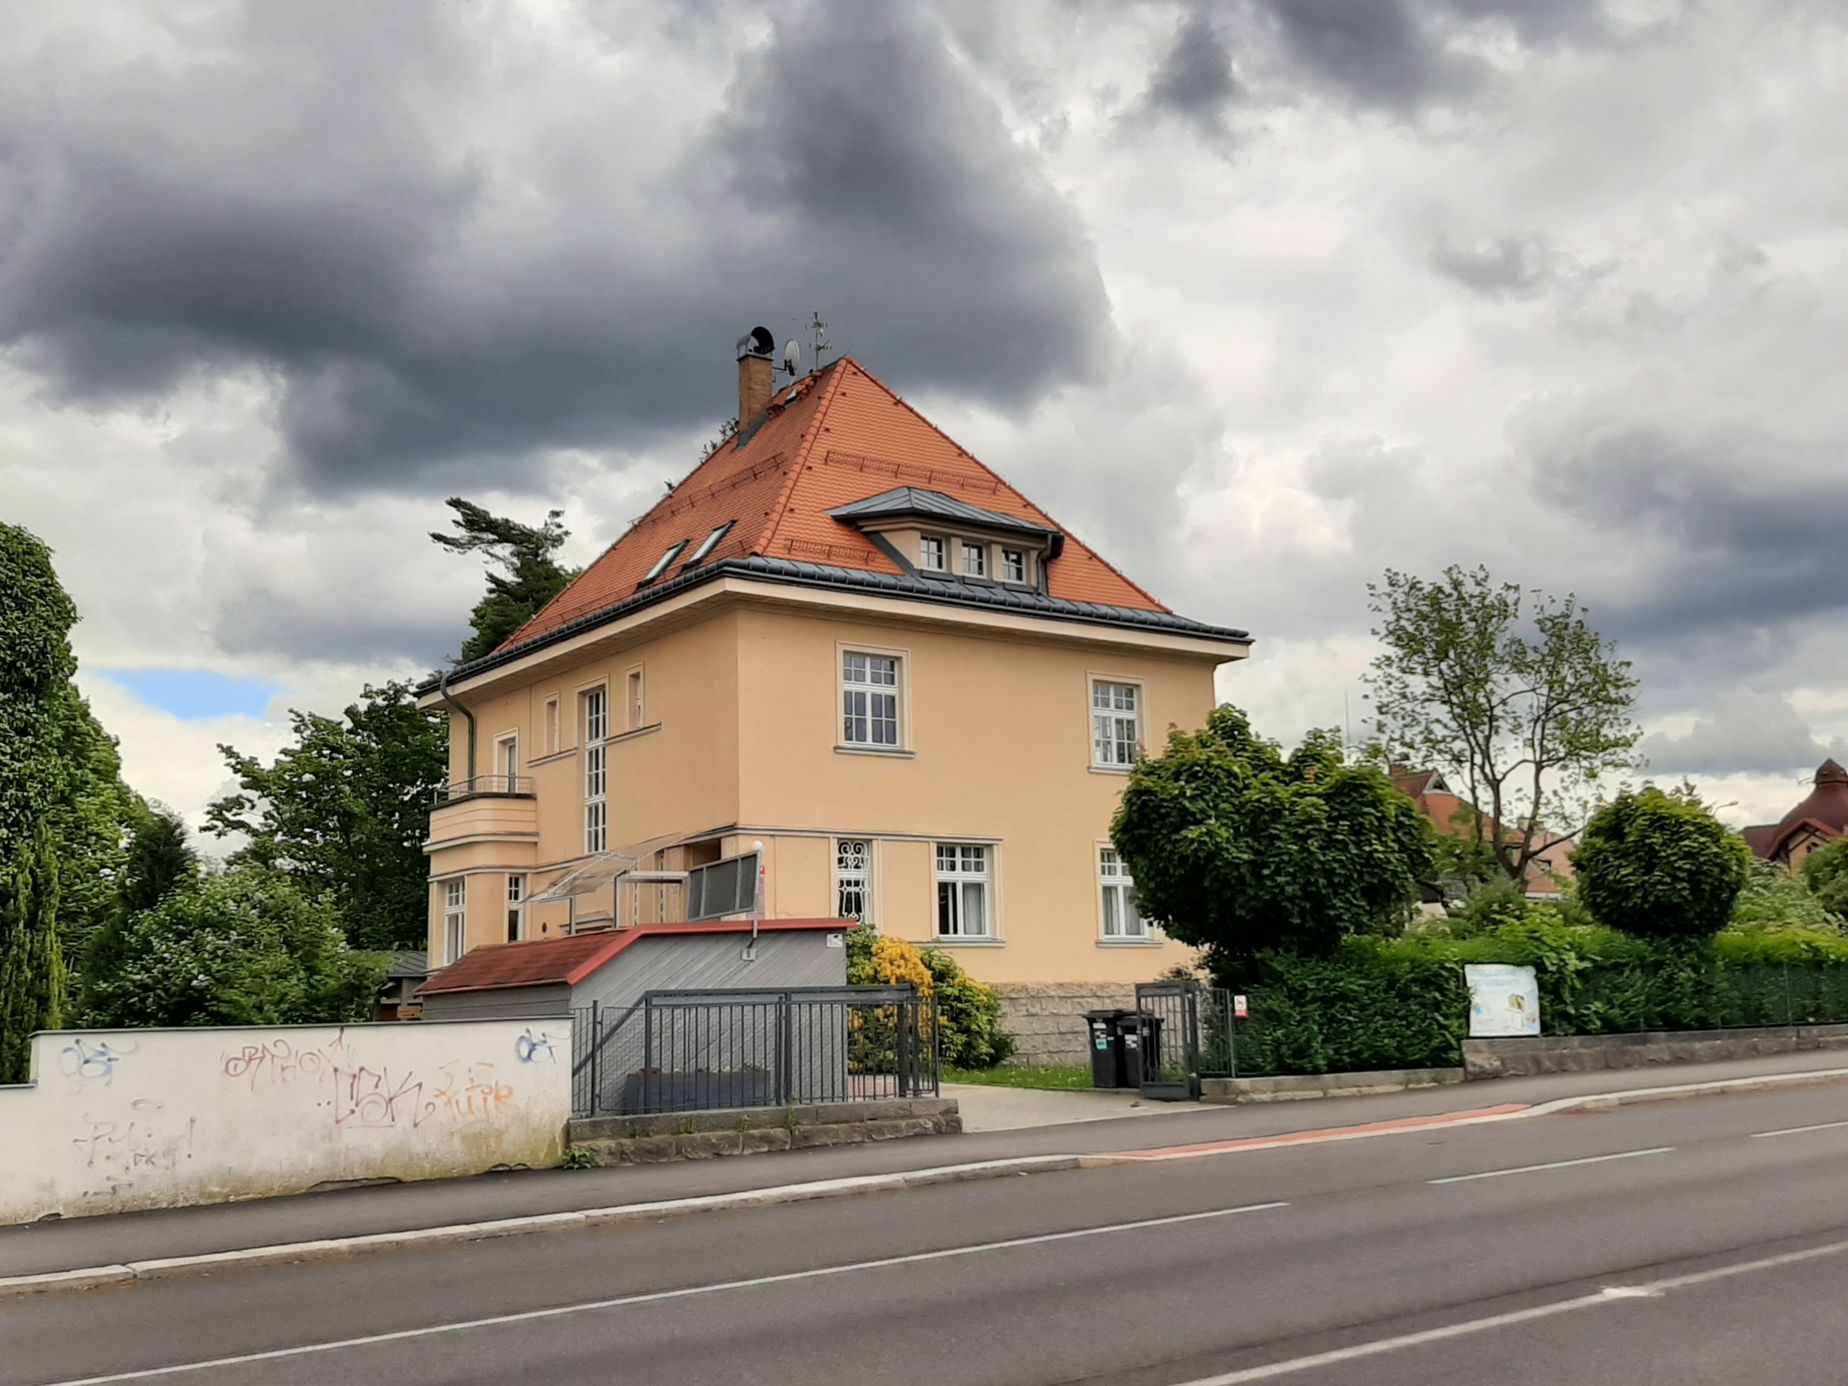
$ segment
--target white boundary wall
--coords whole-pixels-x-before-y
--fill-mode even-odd
[[[0,1088],[0,1223],[288,1194],[340,1181],[442,1178],[513,1166],[557,1166],[570,1109],[571,1020],[536,1020],[47,1032],[33,1036],[33,1082]]]

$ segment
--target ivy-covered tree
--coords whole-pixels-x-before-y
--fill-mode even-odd
[[[231,860],[268,865],[288,876],[311,898],[325,897],[336,906],[347,938],[355,947],[376,949],[415,946],[426,936],[428,866],[423,850],[433,792],[446,776],[447,744],[444,721],[419,710],[407,684],[393,682],[376,689],[369,686],[339,719],[291,710],[294,741],[268,765],[229,746],[219,747],[241,788],[208,806],[207,830],[222,838],[240,834],[245,840]]]
[[[1388,569],[1382,583],[1368,588],[1382,646],[1368,676],[1383,747],[1400,763],[1438,769],[1478,812],[1471,816],[1472,838],[1510,881],[1524,882],[1532,862],[1551,843],[1546,830],[1573,837],[1602,782],[1634,767],[1640,731],[1633,719],[1636,679],[1610,643],[1591,628],[1576,598],[1525,592],[1516,584],[1495,582],[1486,569],[1451,566],[1435,581]]]
[[[367,1019],[389,963],[389,955],[350,950],[329,901],[308,899],[285,875],[249,862],[179,884],[158,905],[126,918],[113,968],[94,977],[87,992],[88,1020],[97,1025],[142,1026],[241,1025],[350,1022]]]
[[[48,815],[58,858],[59,896],[58,926],[64,958],[77,970],[92,938],[117,914],[118,889],[126,853],[146,808],[122,779],[117,741],[101,726],[75,687],[66,685],[52,719],[52,746],[62,783]]]
[[[57,579],[47,547],[23,528],[0,523],[0,1083],[25,1081],[33,1031],[59,1028],[63,1018],[66,981],[58,935],[58,885],[52,819],[68,780],[58,758],[60,716],[75,663],[67,637],[77,612]]]
[[[480,554],[488,563],[488,590],[469,616],[472,633],[460,649],[459,660],[464,663],[492,652],[567,585],[577,570],[560,565],[554,557],[571,533],[561,524],[562,510],[550,510],[541,526],[533,527],[489,512],[482,507],[461,498],[450,498],[446,503],[455,513],[453,535],[431,532],[430,539],[453,554]]]
[[[1315,732],[1287,757],[1276,743],[1255,735],[1244,712],[1225,704],[1213,712],[1201,732],[1173,731],[1161,756],[1142,761],[1131,773],[1112,827],[1112,839],[1131,872],[1142,913],[1161,923],[1171,938],[1209,950],[1213,970],[1225,974],[1266,950],[1329,953],[1345,935],[1390,932],[1407,920],[1433,867],[1431,832],[1413,805],[1375,764],[1347,764],[1334,732]]]
[[[1690,793],[1671,794],[1651,787],[1638,793],[1624,792],[1591,816],[1573,859],[1579,898],[1599,924],[1637,936],[1653,938],[1706,938],[1726,928],[1752,865],[1749,849]]]

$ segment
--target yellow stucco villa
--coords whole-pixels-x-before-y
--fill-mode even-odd
[[[600,929],[739,918],[861,917],[889,935],[954,951],[969,972],[1016,997],[1059,995],[1058,1010],[1121,993],[1192,955],[1145,923],[1107,832],[1128,769],[1173,726],[1198,727],[1215,703],[1214,669],[1248,654],[1249,636],[1173,614],[929,423],[849,356],[774,390],[769,335],[759,329],[739,343],[740,428],[502,647],[425,687],[422,706],[450,714],[450,781],[430,821],[429,961],[440,969],[474,946]]]

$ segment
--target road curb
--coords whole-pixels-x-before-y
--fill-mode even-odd
[[[471,1242],[556,1230],[608,1226],[706,1213],[845,1197],[893,1190],[1081,1168],[1077,1154],[1022,1157],[779,1186],[728,1193],[517,1217],[471,1223],[289,1243],[0,1278],[0,1299],[65,1290],[91,1289],[116,1284],[209,1273],[215,1270],[344,1258],[380,1251]]]
[[[0,1299],[210,1273],[216,1270],[337,1259],[380,1251],[472,1242],[555,1230],[596,1227],[1014,1176],[1237,1154],[1416,1132],[1439,1126],[1479,1125],[1580,1111],[1602,1111],[1639,1103],[1848,1081],[1848,1067],[1588,1094],[1507,1110],[1491,1109],[1250,1138],[1218,1143],[1147,1150],[1019,1157],[648,1202],[145,1260],[0,1278]]]

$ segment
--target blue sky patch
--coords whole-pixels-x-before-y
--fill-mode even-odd
[[[89,671],[129,691],[145,703],[186,720],[204,720],[227,716],[263,717],[280,688],[262,680],[235,677],[204,671],[157,668],[137,669],[102,669]]]

